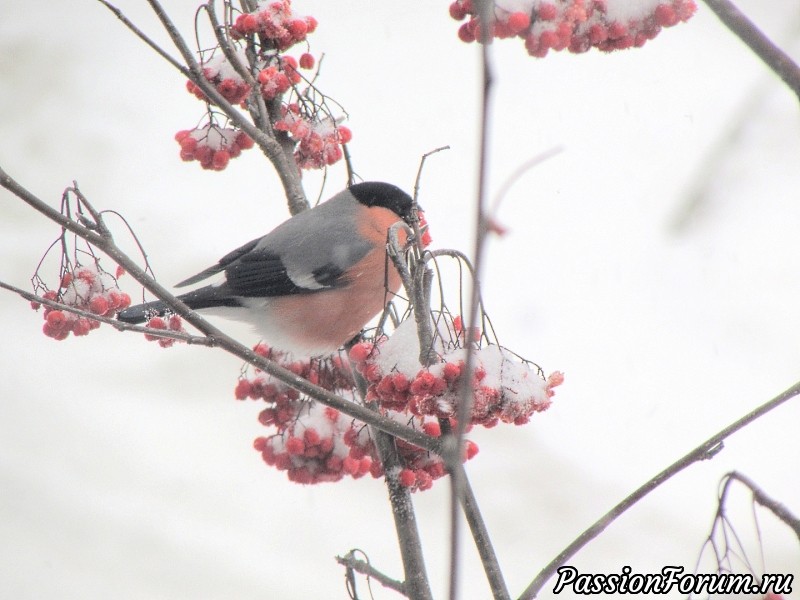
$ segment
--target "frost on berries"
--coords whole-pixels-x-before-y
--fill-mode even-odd
[[[493,0],[493,20],[490,24],[489,38],[501,39],[515,37],[522,39],[529,54],[536,57],[544,57],[550,50],[559,51],[566,49],[574,53],[586,52],[593,47],[605,52],[641,46],[658,35],[662,29],[688,20],[697,10],[693,0]],[[465,20],[457,32],[463,42],[481,41],[483,25],[472,0],[455,0],[450,6],[450,15],[457,20]]]
[[[105,317],[113,317],[118,311],[128,307],[131,302],[130,296],[120,290],[117,284],[117,278],[103,270],[96,261],[86,265],[78,265],[71,269],[63,268],[60,277],[58,289],[45,290],[42,295],[43,298],[61,303],[89,313]],[[44,320],[43,333],[47,336],[57,340],[64,340],[71,334],[82,337],[100,326],[100,321],[45,305],[43,313]],[[37,303],[32,303],[32,308],[38,310],[41,306]],[[117,269],[118,276],[125,272]]]
[[[468,383],[473,399],[469,424],[493,427],[499,422],[519,424],[527,423],[533,414],[544,411],[550,406],[555,387],[563,383],[563,374],[555,372],[545,379],[540,371],[494,343],[477,348],[480,337],[477,331],[468,336],[457,319],[449,325],[450,334],[455,334],[456,345],[440,344],[438,350],[441,361],[428,367],[422,367],[418,361],[419,349],[414,319],[406,319],[389,339],[381,338],[374,343],[365,342],[355,346],[351,352],[351,358],[368,383],[367,400],[376,400],[384,409],[400,411],[422,418],[453,419],[457,418],[465,369],[466,343],[476,344],[473,354],[474,366]]]

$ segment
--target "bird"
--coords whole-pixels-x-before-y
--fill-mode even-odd
[[[216,264],[179,283],[175,287],[190,286],[222,273],[223,279],[178,296],[190,308],[204,314],[220,316],[249,323],[270,347],[297,357],[312,357],[332,354],[357,335],[369,321],[382,311],[401,286],[400,276],[386,253],[388,229],[400,220],[410,226],[413,216],[413,200],[405,191],[389,183],[371,181],[354,184],[325,201],[290,218],[262,237],[252,240],[222,257]],[[138,324],[170,311],[163,301],[154,301],[126,308],[116,316],[120,322]],[[398,237],[401,244],[406,242],[407,236],[402,227]]]

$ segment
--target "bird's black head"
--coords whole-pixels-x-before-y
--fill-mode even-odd
[[[404,221],[409,222],[411,216],[412,198],[405,192],[399,188],[391,184],[382,182],[364,182],[352,185],[348,189],[353,196],[362,204],[368,207],[378,206],[386,208],[392,211],[401,217]]]

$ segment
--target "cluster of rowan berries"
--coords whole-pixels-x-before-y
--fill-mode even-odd
[[[294,156],[299,167],[305,169],[316,169],[333,164],[342,158],[342,145],[348,143],[352,139],[352,134],[349,128],[337,125],[333,119],[329,118],[320,119],[315,116],[309,116],[303,113],[298,104],[293,103],[282,107],[282,117],[274,124],[275,130],[286,131],[297,144]]]
[[[255,11],[239,15],[230,27],[235,47],[241,43],[237,41],[247,36],[254,43],[256,50],[255,78],[258,91],[266,102],[278,99],[290,92],[297,98],[302,98],[303,110],[288,100],[282,100],[282,117],[273,123],[275,130],[286,132],[295,144],[295,159],[300,169],[318,169],[335,163],[343,157],[342,145],[348,142],[352,136],[348,129],[339,127],[311,83],[306,91],[294,90],[303,78],[298,69],[313,69],[316,63],[315,57],[309,52],[302,53],[298,59],[282,54],[315,30],[318,24],[314,17],[297,15],[292,11],[291,0],[258,1]],[[247,107],[252,88],[230,62],[225,54],[217,49],[212,56],[202,64],[204,78],[229,102]],[[205,169],[223,170],[231,158],[238,156],[238,150],[216,139],[206,144],[201,140],[208,125],[200,129],[178,132],[176,137],[181,145],[181,157],[187,161],[198,160]],[[186,83],[188,91],[205,102],[212,103],[197,83],[191,80]],[[243,48],[234,49],[237,60],[244,66],[250,65]]]
[[[203,74],[206,80],[213,85],[226,100],[232,104],[243,104],[250,93],[251,88],[231,64],[225,55],[220,52],[202,64]],[[201,88],[191,80],[187,80],[186,86],[188,91],[201,100],[208,102],[209,100]],[[240,50],[237,54],[237,58],[243,66],[248,64],[244,52]]]
[[[453,419],[457,417],[464,386],[465,368],[464,332],[453,326],[461,340],[451,349],[441,350],[441,361],[426,368],[417,363],[399,362],[395,357],[406,351],[411,335],[416,335],[413,320],[407,319],[394,333],[391,338],[379,338],[374,342],[362,342],[351,347],[350,357],[356,368],[368,382],[367,400],[377,401],[384,409],[403,412],[420,417],[430,416],[442,419]],[[528,422],[533,413],[544,411],[550,406],[554,388],[563,382],[563,373],[555,372],[545,379],[540,371],[521,361],[500,346],[490,344],[473,350],[473,366],[468,385],[471,392],[472,402],[469,423],[491,428],[501,422],[520,425]]]
[[[606,52],[640,46],[657,35],[663,27],[669,27],[688,20],[696,10],[695,0],[641,0],[634,2],[615,0],[517,0],[512,9],[494,6],[490,37],[500,39],[512,37],[522,38],[529,55],[543,58],[550,50],[559,51],[566,49],[575,53],[585,52],[594,47]],[[460,21],[469,18],[458,30],[459,39],[466,42],[480,41],[482,37],[482,23],[472,0],[455,0],[450,6],[450,15]]]
[[[46,290],[42,297],[54,301],[100,316],[111,317],[118,311],[130,306],[131,297],[118,289],[117,280],[124,272],[119,266],[115,278],[95,264],[79,265],[73,269],[62,273],[58,290]],[[65,340],[71,333],[77,336],[84,336],[101,325],[99,321],[45,305],[43,332],[46,336],[59,340]],[[30,304],[37,311],[42,305],[35,301]]]
[[[345,477],[359,478],[367,474],[377,478],[384,475],[383,467],[368,427],[335,409],[304,398],[298,391],[258,370],[253,377],[241,377],[233,393],[238,400],[263,400],[268,406],[259,413],[260,424],[275,430],[271,435],[259,437],[254,442],[255,449],[260,452],[265,463],[286,472],[291,481],[307,484],[337,481]],[[325,389],[338,393],[351,393],[355,384],[347,359],[341,355],[303,361],[293,361],[286,355],[262,343],[253,348],[256,353],[275,361],[294,373]],[[415,490],[428,489],[434,480],[446,474],[441,458],[398,439],[396,445],[406,466],[399,475],[401,483]],[[385,409],[382,414],[436,437],[442,434],[438,421],[431,417],[420,417]],[[468,441],[465,451],[465,460],[477,454],[477,445]]]
[[[242,150],[253,148],[254,142],[250,137],[238,130],[219,126],[210,123],[199,128],[179,131],[174,137],[181,147],[180,156],[185,161],[199,161],[203,169],[218,170],[223,170],[231,159],[239,156]]]
[[[284,51],[294,45],[305,40],[307,35],[315,31],[318,23],[314,17],[296,15],[292,9],[290,0],[260,0],[254,12],[239,15],[231,27],[232,36],[236,39],[250,35],[257,34],[267,40],[279,51]]]
[[[174,332],[185,332],[183,325],[183,320],[178,314],[170,314],[163,316],[154,316],[148,319],[146,326],[152,329]],[[161,347],[166,348],[173,346],[176,341],[175,338],[164,337],[147,333],[143,336],[149,341],[157,341]]]
[[[434,481],[446,475],[445,465],[441,457],[400,439],[395,439],[395,446],[404,466],[397,474],[400,484],[414,491],[423,491],[431,488]],[[371,459],[372,465],[370,472],[375,478],[383,476],[385,473],[374,442],[370,437],[367,427],[354,428],[345,437],[345,442],[350,449],[350,456],[354,458],[364,457]],[[413,427],[433,437],[440,437],[442,433],[440,422],[432,417],[409,416],[407,413],[384,409],[381,413],[404,425]],[[478,445],[471,440],[465,440],[462,461],[470,460],[479,452]]]
[[[259,413],[260,424],[275,429],[274,434],[257,438],[254,443],[255,449],[260,452],[265,463],[286,472],[290,480],[304,484],[337,481],[346,476],[359,478],[371,470],[371,460],[352,458],[343,440],[354,425],[353,420],[337,410],[301,397],[301,393],[257,369],[253,378],[241,377],[234,390],[235,397],[240,400],[250,399],[264,401],[268,406]],[[341,392],[353,389],[352,373],[346,360],[337,355],[324,359],[293,361],[285,354],[260,343],[253,349],[256,353],[277,362],[294,373],[330,391]]]

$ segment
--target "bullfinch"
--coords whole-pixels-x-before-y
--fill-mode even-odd
[[[387,231],[397,221],[411,222],[412,198],[393,184],[378,182],[365,182],[353,185],[324,202],[289,219],[264,236],[251,241],[221,258],[218,263],[179,283],[177,287],[192,285],[223,272],[223,280],[177,296],[190,307],[203,313],[249,322],[271,347],[297,355],[314,356],[332,353],[352,338],[381,311],[400,287],[400,277],[386,254]],[[156,301],[131,307],[120,312],[117,319],[129,323],[141,323],[168,310],[164,302]],[[405,242],[405,233],[401,231],[400,241]]]

